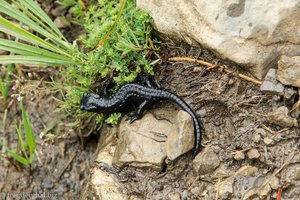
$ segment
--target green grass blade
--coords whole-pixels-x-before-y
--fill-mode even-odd
[[[26,112],[23,104],[21,100],[20,105],[22,113],[22,117],[24,129],[25,133],[26,141],[29,147],[30,155],[35,153],[34,152],[36,147],[35,137],[31,127],[30,120],[27,116]]]
[[[32,56],[38,56],[45,57],[62,60],[71,61],[71,58],[64,56],[45,50],[41,48],[32,46],[15,41],[14,41],[3,39],[0,38],[0,50],[8,51],[12,53],[23,55]]]
[[[19,0],[19,2],[20,2],[34,14],[37,16],[43,21],[54,31],[63,38],[64,38],[60,31],[59,30],[50,18],[39,6],[35,1],[31,0]]]
[[[31,28],[31,29],[36,31],[47,38],[51,39],[54,42],[63,48],[68,49],[70,48],[70,45],[64,41],[63,41],[58,37],[50,33],[42,28],[37,24],[25,15],[18,10],[14,8],[9,4],[2,0],[0,0],[0,6],[1,4],[0,11],[13,18],[16,19],[23,24],[24,24]]]
[[[1,16],[0,17],[0,31],[10,34],[16,37],[26,41],[32,44],[35,44],[41,46],[45,48],[61,54],[65,55],[69,57],[73,57],[67,53],[59,48],[40,38],[36,36],[17,25],[7,20]]]
[[[30,154],[30,156],[28,160],[30,164],[33,162],[35,156],[34,155],[36,154],[32,153],[34,154]]]
[[[21,149],[27,159],[26,146],[23,140],[21,133],[21,125],[20,123],[19,128],[16,124],[16,129],[18,136],[19,142],[21,146]]]
[[[14,158],[14,159],[27,166],[30,164],[28,160],[25,158],[19,155],[13,151],[8,149],[7,151],[10,156]]]
[[[51,58],[36,56],[31,56],[13,55],[3,55],[5,56],[0,56],[0,63],[3,64],[10,64],[14,63],[23,64],[35,65],[42,66],[63,66],[75,64],[74,63],[73,61],[60,60]]]
[[[56,35],[55,36],[60,38],[67,42],[67,41],[61,33],[60,31],[58,34],[52,29],[48,26],[42,21],[37,17],[29,10],[24,5],[20,3],[15,0],[13,0],[14,4],[21,10],[25,13],[27,17],[31,19],[40,26],[44,29],[51,33],[52,35]]]

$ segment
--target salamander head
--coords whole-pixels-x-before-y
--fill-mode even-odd
[[[91,93],[87,94],[89,93],[84,93],[82,99],[81,98],[80,109],[83,110],[84,110],[92,112],[97,112],[98,108],[97,110],[96,102],[99,97],[99,95]]]

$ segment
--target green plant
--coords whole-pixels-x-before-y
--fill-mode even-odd
[[[65,85],[68,89],[65,98],[66,100],[61,104],[61,108],[66,109],[73,113],[73,117],[82,115],[82,111],[78,110],[78,106],[83,92],[99,92],[102,88],[92,87],[95,82],[101,83],[104,80],[108,79],[116,85],[112,90],[122,84],[134,81],[139,74],[144,72],[153,74],[153,70],[152,65],[159,61],[157,60],[150,62],[151,55],[155,55],[158,50],[153,44],[151,37],[151,33],[152,29],[151,24],[152,20],[145,12],[138,10],[135,6],[135,0],[119,1],[100,0],[96,1],[91,1],[83,17],[76,17],[78,20],[78,24],[84,24],[85,33],[80,36],[79,39],[83,45],[84,51],[76,55],[75,60],[84,60],[84,62],[74,68],[66,68],[63,72],[66,78]],[[112,114],[106,122],[114,123],[120,118]],[[103,121],[103,115],[97,115],[97,122]],[[85,112],[84,115],[89,117],[97,114],[90,114]]]
[[[34,0],[13,0],[11,5],[4,0],[0,0],[0,12],[11,18],[11,20],[8,20],[0,15],[0,31],[8,34],[18,39],[19,40],[13,41],[6,39],[0,39],[0,49],[16,55],[0,55],[0,63],[4,64],[15,63],[19,63],[32,65],[53,66],[57,66],[75,64],[72,58],[72,53],[74,49],[70,43],[69,44],[55,25],[43,10],[38,5]],[[34,34],[24,28],[26,27],[39,34]]]
[[[11,64],[7,65],[7,67],[4,78],[3,80],[0,74],[0,90],[2,98],[3,98],[2,103],[3,108],[5,109],[7,104],[8,98],[9,86],[10,78],[10,74],[12,70],[12,65]]]
[[[74,117],[76,121],[73,125],[79,125],[82,120],[96,116],[96,121],[102,123],[105,119],[104,115],[82,112],[79,108],[79,103],[83,92],[98,92],[99,88],[93,88],[94,83],[101,83],[111,79],[115,86],[112,91],[121,84],[134,81],[138,74],[145,72],[153,74],[153,66],[158,60],[151,62],[150,59],[152,55],[157,55],[157,51],[150,36],[152,31],[151,24],[152,20],[147,14],[139,10],[135,6],[135,0],[122,0],[118,1],[104,0],[91,0],[88,5],[84,5],[76,0],[60,0],[61,4],[69,7],[70,12],[73,12],[75,21],[83,26],[85,33],[79,36],[78,43],[70,44],[64,37],[47,15],[38,5],[34,0],[12,0],[12,6],[3,0],[0,0],[0,12],[6,15],[10,20],[0,16],[0,31],[17,38],[15,42],[7,39],[0,39],[0,49],[7,51],[16,55],[6,55],[0,56],[0,63],[4,64],[11,63],[18,63],[34,65],[51,66],[64,66],[60,72],[65,79],[63,83],[53,82],[54,88],[62,92],[64,100],[60,101],[60,109],[67,111],[69,115]],[[120,114],[113,114],[105,121],[114,123],[120,118]]]
[[[22,114],[22,123],[19,123],[16,127],[16,131],[18,135],[19,146],[20,148],[20,153],[19,153],[15,150],[13,150],[6,148],[7,154],[9,155],[17,161],[27,166],[31,165],[34,159],[34,155],[36,147],[35,137],[32,129],[31,126],[30,120],[25,111],[23,104],[21,100],[20,105],[20,106]],[[25,142],[23,139],[22,134],[23,130],[25,134]]]

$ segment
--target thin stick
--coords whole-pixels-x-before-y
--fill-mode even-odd
[[[77,151],[74,151],[72,155],[71,156],[71,157],[68,162],[56,177],[58,180],[60,178],[67,168],[71,163],[74,159],[77,154]]]
[[[84,10],[87,10],[87,8],[85,4],[82,0],[79,0],[79,4],[80,3]]]
[[[177,62],[184,61],[191,62],[195,62],[199,64],[206,65],[207,67],[211,67],[215,66],[211,63],[205,61],[192,58],[188,57],[172,57],[167,59],[169,60],[167,61]]]
[[[184,61],[191,62],[195,62],[199,64],[204,65],[209,69],[216,67],[217,66],[213,64],[205,61],[188,57],[172,57],[167,59],[169,60],[167,61],[176,62]],[[243,79],[254,83],[260,85],[262,84],[262,82],[258,80],[243,74],[240,73],[236,74],[241,78]],[[222,70],[227,73],[232,73],[234,72],[226,68]]]

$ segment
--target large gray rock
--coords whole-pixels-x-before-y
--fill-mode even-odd
[[[204,0],[137,0],[137,6],[147,11],[154,19],[156,29],[162,33],[182,39],[191,44],[195,42],[213,50],[224,58],[229,59],[245,67],[259,78],[263,77],[270,67],[275,67],[278,59],[278,55],[286,55],[291,56],[300,55],[300,33],[299,29],[300,25],[300,0],[288,0],[280,1],[266,0],[262,1],[258,0],[218,0],[214,1]]]

